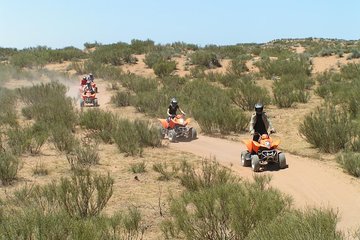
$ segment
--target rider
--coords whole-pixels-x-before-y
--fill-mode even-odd
[[[167,110],[168,117],[167,119],[168,123],[172,117],[173,119],[177,114],[177,110],[180,110],[181,113],[185,115],[185,112],[180,108],[176,99],[177,98],[172,98],[169,106]]]
[[[268,134],[268,130],[270,130],[270,133],[274,133],[276,132],[272,125],[271,121],[263,110],[263,104],[261,103],[256,103],[255,106],[255,113],[252,114],[249,126],[249,129],[252,136],[253,134],[253,141],[257,141],[259,140],[259,136],[254,134],[256,132],[260,134],[260,136],[263,134]]]
[[[90,91],[92,95],[93,94],[95,93],[95,92],[92,86],[91,87],[91,82],[88,80],[86,83],[86,85],[83,90],[84,94],[85,93],[88,91]]]
[[[88,73],[90,74],[88,75],[87,80],[91,81],[89,82],[94,82],[94,77],[92,73]]]
[[[84,75],[81,81],[81,86],[82,86],[86,85],[87,81],[87,77],[85,76]]]

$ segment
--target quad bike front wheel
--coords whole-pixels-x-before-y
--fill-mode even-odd
[[[191,131],[191,139],[196,139],[197,137],[197,132],[195,128],[192,128]]]
[[[241,154],[241,165],[245,167],[247,167],[251,165],[250,161],[246,159],[246,157],[251,154],[247,151],[242,151]]]
[[[251,166],[253,171],[255,172],[259,172],[260,170],[260,164],[259,157],[256,155],[252,155],[251,158]]]
[[[279,168],[282,169],[286,168],[287,167],[285,154],[283,153],[279,153],[278,156],[278,160]]]
[[[175,142],[176,138],[176,134],[175,130],[171,129],[172,130],[169,130],[168,134],[168,138],[170,142]]]

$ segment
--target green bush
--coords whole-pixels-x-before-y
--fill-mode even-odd
[[[130,169],[131,172],[136,174],[137,173],[142,173],[146,172],[146,165],[145,161],[141,161],[143,162],[131,164]]]
[[[114,66],[118,66],[122,65],[126,63],[136,63],[137,59],[136,58],[132,56],[130,47],[127,43],[118,43],[98,46],[95,51],[93,51],[90,55],[90,59],[95,62],[98,63],[105,64],[109,64]]]
[[[196,51],[190,55],[191,63],[195,65],[198,65],[203,66],[207,68],[212,68],[221,67],[221,65],[218,58],[216,54],[212,52],[204,50],[199,50],[197,51]]]
[[[168,106],[171,95],[167,95],[170,93],[162,91],[155,90],[151,91],[143,92],[137,94],[134,98],[134,104],[138,111],[144,113],[148,114],[150,116],[157,117],[162,116],[166,116],[166,110]]]
[[[166,61],[171,60],[172,55],[173,53],[169,51],[152,51],[145,55],[144,62],[149,68],[153,68],[155,64]]]
[[[176,62],[174,61],[160,61],[153,65],[154,72],[157,76],[161,78],[169,76],[176,70]]]
[[[122,85],[130,90],[134,91],[136,93],[151,91],[157,89],[158,85],[158,81],[156,79],[150,78],[146,78],[138,76],[137,76],[134,74],[126,74],[128,75],[123,75],[121,79],[122,83]]]
[[[324,108],[319,108],[314,112],[306,116],[302,124],[300,125],[299,130],[300,134],[306,139],[306,141],[325,152],[333,153],[337,152],[342,149],[345,149],[346,145],[351,141],[351,139],[357,135],[357,131],[355,126],[352,122],[350,116],[345,112],[338,110],[331,106]]]
[[[24,153],[30,150],[30,148],[32,140],[32,130],[30,126],[26,126],[24,127],[17,127],[8,129],[6,133],[7,137],[7,143],[11,150],[12,154],[19,156]]]
[[[116,127],[114,131],[112,136],[120,151],[125,153],[129,155],[141,155],[144,147],[148,147],[149,146],[153,147],[157,147],[161,146],[161,140],[158,129],[155,127],[151,126],[148,122],[140,120],[136,120],[133,122],[127,119],[119,119],[116,123]]]
[[[231,63],[228,69],[227,70],[229,73],[237,76],[241,76],[244,72],[248,72],[249,70],[247,66],[246,67],[246,62],[247,58],[245,58],[242,56],[236,58],[231,60]]]
[[[8,125],[13,127],[18,126],[16,109],[14,108],[17,98],[13,91],[4,88],[0,88],[0,100],[2,108],[0,112],[0,125]],[[1,71],[1,66],[0,68],[0,73]]]
[[[131,47],[132,53],[137,54],[142,54],[147,53],[153,50],[155,46],[155,42],[149,39],[145,40],[132,39],[131,42]]]
[[[131,94],[127,91],[118,91],[116,94],[111,97],[111,102],[117,107],[123,107],[130,106],[131,98]]]
[[[170,202],[170,212],[171,218],[163,222],[162,227],[164,234],[167,239],[181,238],[188,239],[245,239],[251,232],[255,228],[271,222],[280,214],[288,209],[290,205],[290,201],[276,190],[268,187],[262,188],[256,183],[225,183],[223,184],[216,184],[195,192],[185,192],[179,197],[173,197]]]
[[[229,92],[231,100],[238,106],[244,110],[252,110],[254,106],[257,102],[263,102],[261,103],[266,104],[270,103],[270,97],[268,92],[265,88],[257,86],[254,82],[250,80],[251,81],[242,80],[244,81],[239,82],[232,87]]]
[[[220,185],[234,183],[238,182],[240,180],[233,176],[230,170],[226,168],[220,166],[219,163],[214,160],[209,161],[205,160],[202,163],[200,170],[195,170],[194,166],[189,165],[186,161],[181,164],[181,172],[178,176],[181,183],[181,185],[185,186],[188,191],[198,191]]]
[[[215,133],[220,131],[221,133],[226,134],[230,132],[238,132],[244,129],[248,123],[243,112],[233,106],[231,100],[226,91],[214,86],[203,80],[196,80],[186,83],[181,93],[183,99],[182,102],[186,103],[184,108],[186,112],[190,112],[205,133]]]
[[[0,179],[2,183],[2,185],[8,185],[10,184],[16,179],[17,173],[20,167],[20,160],[14,155],[8,152],[0,151]]]
[[[354,176],[356,177],[360,177],[360,154],[356,152],[343,152],[337,156],[337,160],[340,164],[349,174]]]
[[[74,148],[73,152],[70,153],[66,155],[68,161],[71,166],[72,169],[74,170],[80,167],[87,167],[89,166],[98,164],[100,160],[99,154],[97,151],[96,146],[89,145],[83,146],[78,145]]]
[[[67,127],[61,124],[59,125],[55,125],[50,131],[50,139],[58,151],[66,153],[69,153],[73,151],[75,147],[79,145],[79,142],[72,133]]]
[[[162,181],[169,181],[175,178],[176,177],[179,170],[177,166],[173,164],[170,166],[165,162],[163,163],[157,163],[153,164],[153,170],[161,175],[157,178],[157,180]]]
[[[106,112],[102,110],[98,109],[90,109],[89,111],[85,111],[80,113],[79,121],[79,125],[89,130],[92,130],[92,134],[99,137],[106,143],[111,143],[112,141],[112,133],[115,128],[116,124],[116,119],[114,115],[110,112]]]
[[[114,181],[109,174],[107,176],[99,175],[92,175],[89,170],[83,170],[79,171],[76,171],[74,175],[70,179],[66,178],[62,178],[59,187],[59,195],[60,201],[62,206],[68,214],[72,217],[78,217],[83,218],[95,216],[98,216],[104,208],[111,197],[113,193],[113,185]]]
[[[337,219],[337,214],[331,210],[311,209],[305,210],[307,211],[294,210],[281,215],[267,224],[257,227],[254,231],[250,233],[247,239],[252,240],[263,240],[268,239],[281,240],[304,239],[333,240],[343,240],[345,235],[336,229]]]

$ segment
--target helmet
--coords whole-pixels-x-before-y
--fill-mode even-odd
[[[91,73],[88,74],[90,75],[88,76],[93,77],[93,74]]]
[[[176,99],[174,97],[173,99],[172,97],[170,105],[171,103],[172,107],[176,107],[177,105],[178,104]]]
[[[86,76],[82,76],[84,77],[81,79],[86,80]]]
[[[263,111],[263,104],[261,103],[257,103],[255,104],[255,108],[256,114],[257,114],[261,115]]]

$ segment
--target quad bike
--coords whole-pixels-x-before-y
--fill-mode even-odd
[[[98,99],[96,97],[96,93],[89,90],[86,91],[82,93],[80,103],[80,107],[90,106],[94,106],[95,107],[99,106],[98,101]]]
[[[281,170],[287,167],[286,161],[285,154],[277,150],[279,143],[280,145],[280,140],[275,140],[271,138],[268,134],[264,134],[260,135],[259,133],[255,133],[255,137],[257,134],[259,137],[259,141],[250,140],[246,140],[242,141],[246,144],[247,150],[242,152],[241,153],[241,166],[251,166],[253,171],[256,172],[260,171],[262,166],[263,167],[267,165],[275,163]]]
[[[187,126],[190,122],[190,118],[185,119],[185,115],[184,114],[180,114],[170,118],[170,120],[168,123],[167,119],[159,119],[160,123],[161,121],[161,125],[160,132],[162,137],[165,138],[165,135],[167,135],[170,142],[174,142],[179,138],[184,138],[189,140],[198,138],[197,137],[197,133],[195,128]]]

